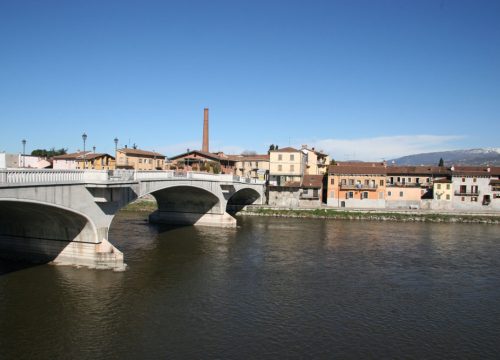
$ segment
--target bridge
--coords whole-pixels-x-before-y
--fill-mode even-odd
[[[157,200],[158,210],[149,215],[150,222],[183,225],[196,225],[230,227],[236,227],[236,219],[231,215],[246,205],[264,202],[264,182],[232,175],[220,175],[192,172],[115,170],[111,171],[91,170],[54,170],[4,169],[0,172],[0,254],[5,256],[68,265],[78,265],[97,268],[125,269],[123,254],[108,241],[108,232],[114,217],[120,209],[139,198],[149,194]]]

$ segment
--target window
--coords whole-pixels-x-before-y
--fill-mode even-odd
[[[290,161],[294,161],[294,154],[290,154]]]
[[[384,186],[384,180],[380,180],[380,186]]]
[[[362,199],[367,199],[368,197],[368,192],[363,192],[362,195]]]
[[[402,197],[403,197],[403,191],[400,191],[399,196]]]
[[[369,186],[369,180],[365,180],[364,183],[365,186]]]
[[[440,190],[441,188],[441,184],[437,184],[437,189]]]
[[[345,195],[347,195],[347,198],[353,198],[353,192],[349,192]]]
[[[354,179],[349,179],[349,185],[354,185]]]
[[[465,182],[465,177],[462,177],[462,182]]]
[[[450,190],[450,184],[447,184],[446,187],[447,190]]]
[[[408,181],[408,183],[411,183],[411,178],[409,176]]]
[[[334,185],[335,181],[334,182],[334,178],[331,178],[330,184],[333,185]]]
[[[420,183],[420,179],[418,178],[416,178],[416,184],[419,184]]]
[[[278,171],[280,171],[281,173],[282,169],[282,165],[280,165],[282,164],[278,165]]]
[[[450,200],[450,196],[448,193],[446,196],[446,200]]]
[[[278,154],[278,161],[282,161],[282,154]]]
[[[475,176],[473,179],[474,184],[476,181],[477,183],[477,179]],[[476,199],[476,201],[477,201],[477,200]]]
[[[388,196],[392,196],[392,192],[390,191],[388,191]]]
[[[140,157],[138,161],[140,163],[142,163],[142,159]]]
[[[290,172],[294,172],[295,170],[294,169],[294,165],[292,165],[294,164],[290,165]]]
[[[342,179],[341,181],[341,185],[346,185],[346,179]]]
[[[461,200],[462,202],[465,201],[465,197],[461,197]]]

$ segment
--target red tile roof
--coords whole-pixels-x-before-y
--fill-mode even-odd
[[[165,155],[156,152],[138,149],[128,148],[123,148],[118,150],[118,151],[127,155],[134,155],[155,157],[165,157]]]
[[[81,151],[79,152],[71,153],[62,155],[58,155],[51,158],[54,160],[75,160],[84,154],[91,154],[91,152],[85,152]]]
[[[272,152],[298,152],[301,150],[298,150],[292,147],[287,147],[283,148],[274,150],[269,150]]]
[[[303,178],[301,187],[306,188],[321,188],[323,185],[323,180],[324,176],[322,175],[304,175]]]
[[[450,174],[450,170],[446,167],[432,166],[387,166],[387,175],[446,175]]]
[[[346,164],[345,163],[334,165],[330,165],[328,168],[328,173],[340,175],[340,174],[351,175],[386,175],[386,167],[377,163],[370,163],[359,162]]]

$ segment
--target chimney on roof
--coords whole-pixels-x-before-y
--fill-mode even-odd
[[[125,145],[125,149],[129,148],[127,147],[129,146]]]
[[[307,145],[302,145],[302,149],[307,149]]]
[[[208,108],[205,108],[204,111],[204,117],[203,132],[203,136],[202,151],[207,152],[209,152],[209,127]]]

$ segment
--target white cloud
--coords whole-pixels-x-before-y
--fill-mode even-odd
[[[452,146],[450,143],[464,138],[463,136],[443,135],[401,135],[399,136],[389,136],[369,138],[351,139],[323,139],[314,141],[304,142],[314,147],[318,150],[322,150],[331,155],[331,157],[337,160],[347,160],[352,159],[370,161],[379,161],[383,159],[390,159],[413,154],[430,152],[447,150],[451,150]]]

